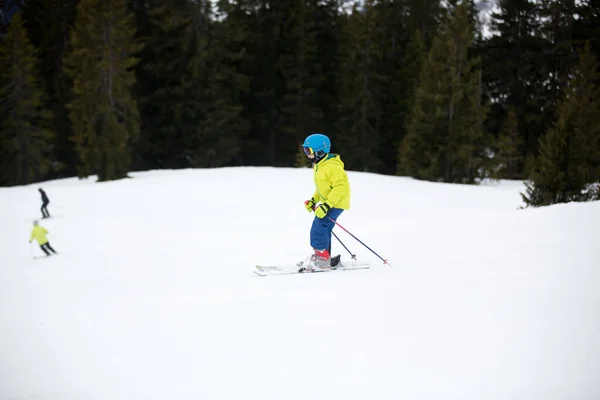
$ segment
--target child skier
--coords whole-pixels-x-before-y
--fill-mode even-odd
[[[47,257],[51,255],[48,250],[52,251],[52,253],[57,254],[57,253],[50,245],[49,241],[45,235],[49,233],[48,230],[38,224],[38,221],[34,221],[33,224],[34,225],[29,242],[31,243],[34,237]]]
[[[304,152],[313,166],[316,189],[312,197],[304,202],[306,209],[310,212],[314,211],[315,215],[310,232],[310,243],[315,253],[311,257],[311,265],[316,268],[327,268],[338,263],[340,258],[332,260],[330,255],[332,230],[337,219],[343,211],[350,209],[350,184],[343,163],[338,154],[330,153],[331,143],[329,138],[322,134],[312,134],[307,137],[302,145]]]

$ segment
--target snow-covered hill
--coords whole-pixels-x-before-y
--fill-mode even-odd
[[[132,173],[133,179],[103,183],[73,178],[41,184],[49,195],[51,219],[39,221],[50,231],[51,244],[61,255],[33,260],[42,250],[28,242],[33,220],[41,215],[38,185],[0,189],[0,400],[58,400],[369,399],[528,399],[600,399],[600,203],[570,204],[521,211],[521,182],[468,186],[427,183],[405,178],[350,172],[353,208],[340,216],[339,223],[393,264],[389,267],[339,228],[334,231],[360,259],[372,262],[371,270],[261,278],[253,276],[253,264],[296,261],[309,254],[308,233],[312,218],[303,208],[303,201],[313,193],[310,169],[229,168]],[[345,249],[334,243],[334,249],[348,259]]]

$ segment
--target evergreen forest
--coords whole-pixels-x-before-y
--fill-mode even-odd
[[[307,135],[320,132],[332,138],[332,151],[341,155],[347,170],[406,176],[433,182],[477,184],[488,178],[525,181],[524,204],[538,206],[575,201],[600,200],[600,0],[166,0],[0,0],[0,186],[23,185],[56,178],[97,176],[99,182],[126,178],[129,171],[237,166],[307,167],[300,145]]]

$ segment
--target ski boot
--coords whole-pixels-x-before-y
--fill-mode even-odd
[[[302,265],[299,265],[299,272],[312,272],[320,270],[331,269],[331,258],[327,249],[321,250],[314,249],[314,254],[310,256],[306,263],[302,263]],[[339,257],[338,260],[339,263]]]

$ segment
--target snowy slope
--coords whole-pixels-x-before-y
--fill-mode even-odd
[[[104,183],[71,179],[43,183],[49,196],[52,219],[41,221],[60,256],[34,260],[42,251],[28,243],[32,220],[40,215],[38,185],[0,189],[0,400],[331,399],[600,399],[600,203],[570,204],[519,211],[521,182],[470,186],[427,183],[404,178],[349,172],[353,192],[352,209],[340,217],[339,222],[393,265],[389,267],[337,227],[334,231],[360,259],[372,262],[371,270],[261,278],[253,276],[253,264],[297,261],[309,254],[308,233],[312,219],[301,204],[313,191],[310,169],[229,168],[132,173],[133,179]],[[333,248],[348,258],[341,245]]]

